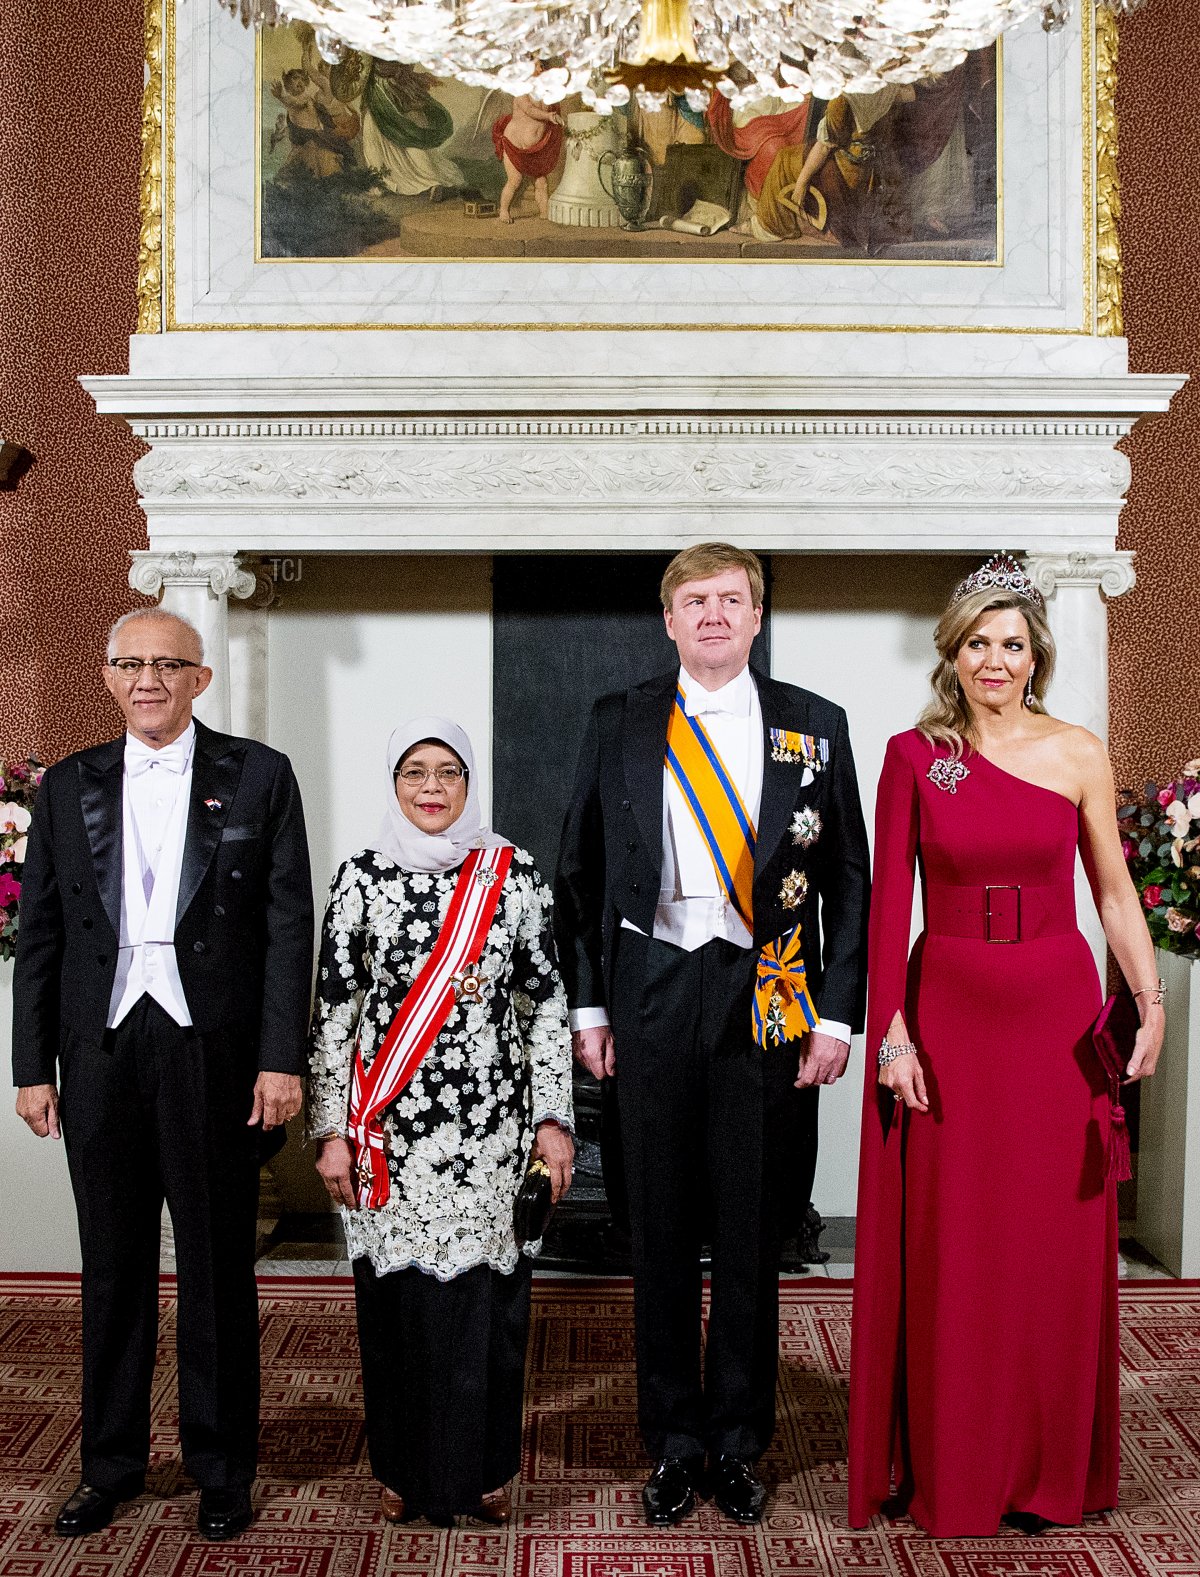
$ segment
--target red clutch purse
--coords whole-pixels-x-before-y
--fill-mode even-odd
[[[1107,1152],[1106,1177],[1119,1182],[1132,1179],[1129,1138],[1120,1094],[1121,1082],[1127,1073],[1140,1023],[1137,1006],[1130,992],[1124,988],[1107,999],[1093,1027],[1092,1036],[1096,1053],[1109,1085],[1110,1125]]]

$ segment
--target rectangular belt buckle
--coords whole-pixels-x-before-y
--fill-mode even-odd
[[[985,903],[985,942],[990,943],[1007,944],[1019,942],[1021,935],[1021,889],[1019,885],[989,885],[984,887]],[[1015,893],[1015,904],[1010,908],[1006,903],[999,912],[993,909],[993,897],[995,893]],[[995,927],[1013,930],[1011,935],[993,935]]]

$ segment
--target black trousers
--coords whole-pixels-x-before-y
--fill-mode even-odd
[[[617,1065],[616,1082],[632,1228],[639,1420],[649,1455],[695,1458],[727,1453],[755,1460],[768,1447],[774,1430],[778,1342],[778,1264],[796,1159],[788,1154],[800,1093],[793,1088],[799,1059],[792,1048],[762,1052],[754,1043],[750,1031],[754,954],[716,940],[691,953],[623,929],[615,945],[612,1018]],[[706,1351],[701,1365],[702,1237],[711,1244],[711,1303]]]
[[[442,1519],[476,1510],[483,1495],[506,1484],[519,1471],[525,1365],[530,1315],[531,1264],[524,1255],[510,1275],[480,1264],[444,1283],[412,1266],[378,1275],[366,1256],[353,1263],[369,1457],[374,1477],[403,1497],[409,1512]]]
[[[247,1126],[256,1071],[244,1047],[182,1029],[146,996],[99,1046],[68,1041],[61,1067],[61,1114],[81,1239],[83,1380],[81,1467],[84,1480],[97,1488],[136,1491],[143,1481],[149,1453],[151,1388],[157,1341],[161,1209],[165,1197],[174,1229],[178,1278],[177,1338],[180,1440],[185,1468],[201,1488],[247,1487],[255,1476],[259,1399],[258,1307],[254,1265],[258,1187],[257,1131]]]

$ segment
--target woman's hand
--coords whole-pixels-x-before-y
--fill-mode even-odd
[[[1146,1016],[1137,1033],[1134,1050],[1126,1075],[1121,1083],[1127,1084],[1152,1076],[1155,1071],[1162,1047],[1165,1030],[1165,1014],[1161,1006],[1150,1005],[1146,1010]]]
[[[925,1088],[922,1069],[918,1057],[911,1053],[905,1053],[879,1069],[878,1082],[892,1092],[896,1102],[902,1101],[911,1109],[925,1113],[930,1109]]]
[[[534,1157],[543,1160],[549,1169],[551,1176],[553,1201],[556,1205],[570,1187],[573,1169],[574,1147],[572,1137],[553,1120],[547,1120],[538,1125],[535,1138]]]
[[[317,1141],[316,1169],[332,1199],[338,1204],[351,1209],[357,1208],[357,1199],[354,1180],[354,1150],[349,1141],[341,1136],[331,1136]]]

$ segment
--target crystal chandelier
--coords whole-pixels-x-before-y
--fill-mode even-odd
[[[417,65],[436,75],[553,104],[576,92],[587,106],[605,113],[635,98],[645,110],[665,107],[678,94],[699,112],[715,87],[738,109],[769,95],[796,103],[811,95],[827,100],[842,92],[873,93],[888,84],[909,84],[955,67],[968,51],[985,47],[1037,11],[1049,32],[1063,27],[1076,0],[737,0],[518,0],[219,0],[247,25],[275,25],[297,20],[313,25],[321,54],[335,62],[348,50]],[[1135,9],[1143,0],[1098,0],[1116,13]]]

